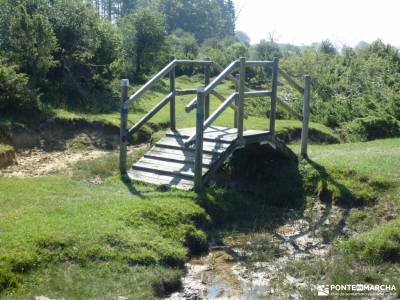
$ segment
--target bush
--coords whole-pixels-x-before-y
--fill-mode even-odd
[[[382,138],[386,138],[391,137],[400,136],[400,125],[398,121],[390,116],[380,117],[372,116],[362,118],[358,118],[350,122],[346,123],[342,126],[342,133],[345,139],[349,141],[367,141]]]
[[[40,106],[39,97],[36,91],[32,90],[28,87],[28,78],[25,74],[17,73],[13,67],[2,64],[0,59],[0,114],[9,116],[18,115],[22,117],[25,116],[32,116],[40,111]]]

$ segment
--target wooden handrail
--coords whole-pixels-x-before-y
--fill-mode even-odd
[[[164,98],[154,107],[144,116],[131,128],[127,131],[131,134],[137,131],[138,130],[150,119],[158,112],[168,103],[170,99],[170,98],[175,94],[171,92]]]
[[[273,61],[246,61],[246,67],[262,66],[266,67],[264,66],[271,66],[273,65]]]
[[[280,68],[279,69],[279,73],[289,84],[290,85],[301,93],[304,94],[304,88],[293,78],[285,71]]]
[[[205,95],[211,94],[209,93],[213,90],[214,90],[217,85],[226,78],[228,74],[230,74],[237,65],[238,63],[237,59],[236,61],[233,61],[229,66],[225,68],[223,72],[221,72],[207,87],[206,86],[204,91]]]
[[[235,68],[238,63],[238,61],[234,61],[227,67],[206,87],[204,92],[206,96],[212,93],[217,85],[227,77],[232,77],[234,81],[236,79],[230,74],[234,68]],[[196,97],[190,101],[185,107],[185,111],[188,112],[192,111],[197,105],[197,97]],[[222,69],[222,67],[216,63],[213,62],[214,65]]]
[[[207,129],[226,109],[227,107],[231,105],[237,95],[236,91],[235,93],[231,94],[218,108],[204,121],[203,126],[203,131]],[[194,133],[185,141],[185,145],[190,145],[195,141],[196,137],[196,133]]]
[[[286,109],[289,113],[290,114],[294,117],[301,121],[303,121],[303,119],[302,115],[296,112],[287,102],[284,98],[279,95],[277,97],[277,102],[282,108]]]
[[[166,66],[158,73],[154,76],[144,85],[132,95],[128,98],[127,104],[128,104],[134,101],[140,97],[143,93],[149,89],[163,77],[173,69],[176,65],[177,62],[178,61],[174,60]]]

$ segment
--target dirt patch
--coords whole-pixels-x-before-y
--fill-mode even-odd
[[[0,170],[0,176],[5,176],[30,177],[50,175],[56,173],[66,175],[70,175],[70,165],[75,162],[85,159],[86,160],[94,159],[104,155],[112,153],[111,151],[88,149],[77,152],[73,151],[55,151],[47,152],[42,149],[36,148],[19,151],[16,155],[16,163],[4,169]]]
[[[1,139],[14,147],[16,151],[12,153],[5,152],[0,155],[0,170],[0,176],[11,176],[26,177],[50,175],[55,173],[69,175],[71,164],[83,159],[86,160],[94,159],[107,154],[113,153],[119,144],[119,128],[115,126],[98,122],[90,122],[83,120],[72,120],[54,119],[43,123],[33,128],[20,125],[12,125],[8,128],[2,128],[1,133]]]

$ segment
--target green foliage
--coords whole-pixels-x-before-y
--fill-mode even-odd
[[[356,118],[374,115],[378,116],[389,115],[397,119],[400,119],[400,98],[399,94],[400,88],[400,55],[398,50],[389,45],[385,45],[379,40],[364,48],[358,49],[345,48],[341,54],[325,54],[313,49],[307,49],[299,55],[294,55],[282,60],[282,67],[294,75],[299,75],[299,81],[303,81],[300,75],[309,73],[313,79],[312,113],[311,117],[315,120],[331,127],[337,127],[343,123],[352,121]],[[293,101],[300,109],[302,98],[293,93]]]
[[[15,72],[15,67],[4,65],[0,58],[0,114],[7,116],[18,116],[16,117],[33,116],[39,112],[40,106],[39,98],[37,92],[29,88],[28,81],[28,75]]]
[[[398,121],[391,116],[380,117],[368,116],[370,117],[358,118],[348,123],[342,124],[342,132],[346,140],[351,141],[367,141],[382,138],[395,137],[400,135],[400,125]]]
[[[51,7],[49,19],[57,38],[59,45],[59,49],[56,54],[56,58],[60,61],[59,67],[53,69],[50,75],[51,81],[46,99],[46,101],[76,109],[85,109],[99,112],[109,110],[116,107],[116,97],[111,88],[111,83],[115,76],[112,72],[114,62],[116,58],[119,41],[116,31],[114,27],[99,20],[94,10],[89,6],[77,0],[71,1],[55,1]]]
[[[43,15],[37,14],[29,15],[24,6],[20,5],[15,8],[15,12],[10,22],[9,37],[7,53],[9,53],[9,59],[13,62],[19,65],[19,70],[28,75],[34,86],[38,86],[46,77],[48,71],[58,63],[54,60],[53,55],[57,48],[57,43],[56,38],[48,21]]]
[[[165,41],[165,23],[163,15],[149,8],[141,8],[123,18],[120,22],[119,27],[121,28],[123,41],[122,45],[125,67],[128,77],[138,80],[143,80],[143,75],[151,71],[162,62],[164,62],[161,49],[162,51]]]

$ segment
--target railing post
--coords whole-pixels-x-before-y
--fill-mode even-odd
[[[205,98],[205,119],[207,119],[209,117],[210,113],[210,96],[208,93]],[[210,65],[208,64],[206,65],[205,66],[205,70],[204,74],[205,78],[204,82],[205,86],[208,86],[210,82]],[[212,59],[208,58],[205,58],[206,61],[210,61]]]
[[[172,92],[173,93],[170,99],[170,129],[172,130],[176,130],[176,116],[175,97],[176,86],[175,83],[175,67],[169,72],[170,88],[170,92]]]
[[[197,87],[197,100],[196,123],[196,130],[195,153],[194,186],[195,191],[198,192],[202,190],[203,186],[202,170],[203,166],[203,136],[205,109],[205,102],[204,87]]]
[[[128,100],[128,96],[129,80],[124,78],[121,82],[121,97],[120,104],[121,108],[120,131],[120,153],[119,166],[121,174],[126,174],[127,170],[127,139],[126,141],[128,114],[128,107],[126,101]]]
[[[301,155],[305,157],[307,157],[308,136],[309,126],[310,104],[311,81],[311,77],[307,74],[304,78],[304,93],[303,114],[303,122],[301,140]]]
[[[276,113],[277,93],[278,81],[279,63],[279,59],[276,57],[273,58],[272,75],[272,81],[271,100],[270,117],[269,115],[270,121],[270,125],[269,130],[273,137],[275,137],[275,131]]]
[[[234,112],[234,128],[238,128],[238,118],[239,109],[238,111],[239,103],[239,95],[237,94],[235,97],[235,102],[234,102],[237,109]],[[235,88],[235,92],[237,93],[239,92],[239,88],[240,76],[239,74],[236,74]]]
[[[243,56],[240,59],[240,67],[239,96],[238,117],[238,127],[237,125],[238,131],[238,139],[241,144],[242,140],[243,142],[244,119],[244,99],[245,87],[246,69],[245,62],[246,64],[246,60]]]

